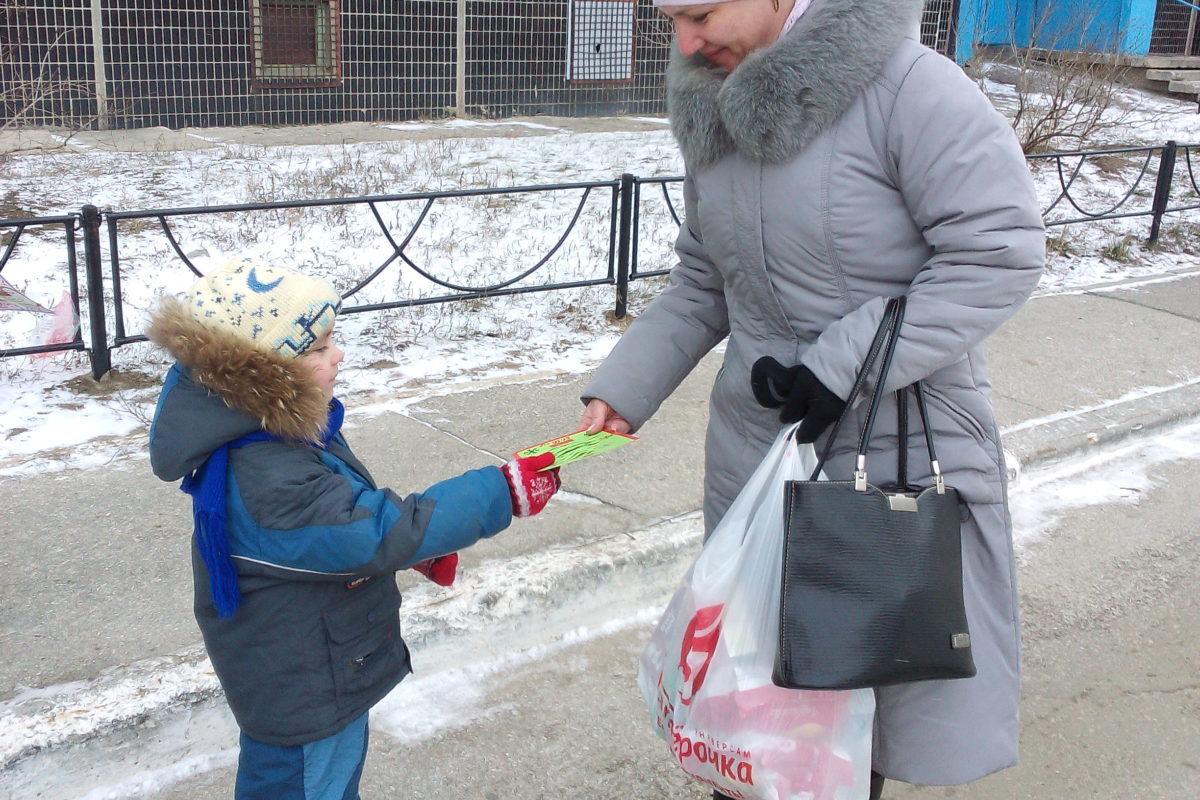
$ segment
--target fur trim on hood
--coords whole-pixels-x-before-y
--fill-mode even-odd
[[[791,30],[778,41],[747,56],[730,74],[698,55],[686,58],[674,43],[668,73],[668,107],[672,130],[689,168],[707,167],[735,149],[760,162],[781,163],[796,155],[847,109],[861,91],[877,74],[902,40],[914,33],[923,8],[923,0],[815,0]]]
[[[213,393],[229,407],[258,419],[264,431],[289,441],[318,443],[327,423],[329,407],[321,389],[306,368],[295,359],[255,348],[234,334],[206,329],[194,320],[179,300],[167,296],[154,315],[147,334],[150,340],[166,349],[179,363],[190,370],[193,380]]]

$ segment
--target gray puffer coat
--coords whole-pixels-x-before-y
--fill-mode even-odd
[[[979,344],[1023,304],[1039,280],[1044,258],[1044,230],[1029,173],[1008,123],[955,64],[913,40],[921,0],[816,0],[787,36],[748,57],[730,74],[676,53],[667,77],[671,122],[686,163],[685,220],[676,244],[679,260],[667,288],[632,325],[585,389],[584,398],[602,398],[637,428],[644,424],[707,351],[728,338],[724,361],[712,390],[706,446],[705,520],[711,531],[779,431],[778,411],[758,407],[750,390],[749,368],[761,355],[808,366],[830,390],[846,398],[889,296],[908,294],[908,309],[886,390],[925,380],[941,468],[968,504],[963,530],[965,588],[977,677],[878,689],[874,767],[888,777],[919,784],[962,784],[1015,763],[1018,731],[1019,620],[1003,455],[989,397],[991,386]],[[874,484],[892,480],[896,463],[896,410],[890,397],[879,413],[867,469]],[[852,473],[853,434],[840,435],[826,474],[843,481]],[[920,437],[912,437],[909,478],[926,483],[930,469]]]

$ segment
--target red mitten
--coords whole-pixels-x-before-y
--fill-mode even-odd
[[[554,463],[554,454],[544,453],[540,455],[526,458],[514,458],[500,468],[509,484],[509,491],[514,516],[521,517],[533,516],[542,510],[561,485],[558,468],[542,471],[538,471]]]
[[[444,556],[424,560],[415,564],[411,568],[440,586],[450,586],[455,580],[458,561],[458,553],[452,553]]]

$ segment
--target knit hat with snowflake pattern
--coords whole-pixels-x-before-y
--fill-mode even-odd
[[[300,356],[332,326],[341,304],[341,297],[327,281],[287,269],[258,263],[250,259],[239,259],[228,263],[196,282],[183,297],[183,305],[198,324],[213,331],[233,334],[258,349],[291,358]]]

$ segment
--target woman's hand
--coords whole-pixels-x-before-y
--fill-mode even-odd
[[[626,434],[630,433],[632,428],[631,424],[609,406],[605,401],[595,398],[588,402],[586,406],[580,421],[580,427],[588,433],[593,433],[603,430]]]
[[[803,420],[796,433],[796,440],[801,443],[813,443],[826,428],[840,417],[845,407],[845,402],[825,386],[808,367],[801,365],[786,368],[769,355],[755,361],[751,371],[751,387],[756,400],[766,408],[781,408],[780,421],[786,425]]]

